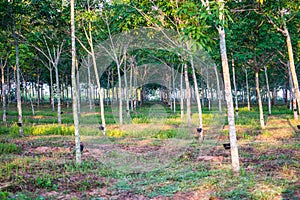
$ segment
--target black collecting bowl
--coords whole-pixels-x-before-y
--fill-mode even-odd
[[[223,147],[228,150],[229,148],[230,150],[230,143],[225,143],[224,142]]]

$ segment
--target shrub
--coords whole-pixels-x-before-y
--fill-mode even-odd
[[[126,135],[127,134],[123,131],[118,129],[113,129],[111,130],[107,130],[107,136],[110,137],[120,138]]]
[[[69,135],[73,135],[74,133],[74,126],[56,125],[39,125],[41,126],[37,126],[33,127],[33,129],[31,133],[33,135],[65,135],[63,136]]]
[[[169,130],[161,130],[155,133],[154,133],[152,137],[160,139],[165,139],[172,138],[176,137],[176,133],[175,130],[171,129]]]

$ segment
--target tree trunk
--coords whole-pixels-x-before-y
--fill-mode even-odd
[[[247,98],[247,106],[249,112],[250,110],[250,98],[249,89],[248,80],[248,76],[247,69],[245,69],[246,81],[246,88],[247,92],[246,90],[247,94],[246,96]]]
[[[18,36],[17,37],[16,31],[16,27],[14,23],[13,26],[13,30],[14,28],[13,34],[15,42],[15,46],[16,60],[16,64],[15,68],[16,74],[16,93],[17,101],[18,119],[19,133],[22,138],[24,136],[23,129],[22,111],[21,100],[20,82],[20,76],[19,59],[19,43],[18,39],[19,39],[19,33]],[[20,30],[17,32],[20,33]]]
[[[183,64],[181,68],[180,81],[180,106],[181,120],[183,120],[184,116],[184,101],[183,86],[183,75],[184,77],[183,72],[183,67],[184,69]]]
[[[258,72],[260,71],[256,70],[255,72],[255,76],[256,88],[257,96],[258,100],[257,98],[259,108],[260,120],[261,128],[264,129],[265,129],[264,117],[263,110],[262,100],[261,97],[259,85],[259,74]]]
[[[6,66],[2,65],[1,68],[1,75],[2,91],[2,100],[3,116],[3,124],[6,124],[7,120],[6,119],[7,115],[6,114],[6,99],[5,84],[4,71],[4,67]],[[7,83],[8,85],[8,81],[7,79]]]
[[[217,68],[217,67],[214,63],[214,69],[216,77],[217,85],[217,94],[218,104],[219,114],[222,114],[222,103],[221,94],[220,85],[219,76]]]
[[[291,74],[290,65],[288,61],[287,65],[288,67],[288,71],[289,81],[291,92],[289,93],[291,93],[290,97],[292,102],[293,111],[294,119],[297,120],[298,120],[297,105],[297,103],[295,97],[295,88],[294,88]]]
[[[93,106],[92,101],[92,92],[93,88],[92,90],[91,80],[90,65],[91,65],[90,60],[90,55],[88,55],[88,64],[87,68],[88,72],[88,94],[89,104],[89,108],[90,112],[91,112],[93,108],[92,104]]]
[[[80,76],[79,72],[78,59],[76,59],[76,81],[77,95],[78,101],[77,99],[78,109],[78,114],[80,117],[81,109],[81,93],[80,82],[79,77],[80,79],[79,75]]]
[[[132,56],[130,59],[130,81],[129,85],[130,85],[129,91],[130,105],[132,112],[133,110],[133,91],[132,84],[133,80],[132,82],[133,78],[133,71],[134,59]]]
[[[211,104],[210,89],[210,85],[209,87],[210,83],[210,80],[209,82],[210,77],[208,75],[208,69],[206,75],[207,75],[206,79],[207,77],[206,86],[207,86],[206,89],[206,96],[208,103],[208,109],[210,112],[211,108]]]
[[[8,90],[7,88],[8,93],[7,96],[7,104],[10,104],[11,102],[11,97],[10,93],[11,87],[11,83],[9,73],[10,75],[9,70],[11,68],[7,67],[7,82]]]
[[[270,90],[268,78],[267,69],[264,65],[265,78],[266,80],[267,92],[268,106],[268,114],[271,115],[271,99]]]
[[[100,101],[100,109],[102,125],[100,129],[102,130],[104,137],[106,134],[106,125],[104,113],[104,108],[103,95],[101,91],[101,87],[100,80],[98,73],[98,71],[96,61],[93,45],[92,41],[90,45],[91,50],[91,54],[93,63],[95,76],[96,78],[97,86],[97,90],[99,95]]]
[[[192,71],[193,78],[194,82],[195,92],[197,104],[198,110],[199,126],[197,130],[199,136],[198,141],[199,145],[201,146],[203,142],[204,136],[203,130],[202,117],[202,109],[201,105],[199,92],[197,80],[196,78],[194,64],[192,56],[191,56],[190,60]]]
[[[61,118],[61,95],[60,91],[59,78],[58,70],[58,66],[57,64],[59,63],[56,63],[54,67],[55,68],[56,84],[57,101],[57,104],[58,108],[57,106],[58,120],[58,124],[61,124],[62,123]]]
[[[112,78],[111,76],[111,81],[112,95],[112,102],[113,102],[115,97],[114,84],[114,70],[113,68],[111,74]]]
[[[41,98],[40,83],[40,74],[38,74],[37,83],[37,91],[38,99],[37,106],[39,107],[40,106]],[[53,101],[54,103],[54,100]]]
[[[49,66],[50,81],[50,99],[53,113],[55,110],[54,95],[53,88],[53,81],[52,68],[53,67]]]
[[[129,99],[128,94],[128,88],[127,75],[127,71],[126,58],[126,54],[124,54],[124,88],[125,86],[124,90],[126,105],[126,109],[127,117],[130,117]]]
[[[236,82],[235,73],[234,58],[232,58],[232,68],[233,78],[233,82],[235,94],[235,111],[237,118],[238,116],[238,111],[239,113],[238,106],[238,98],[237,91]]]
[[[78,110],[77,99],[77,95],[76,76],[75,77],[76,69],[76,55],[75,36],[75,29],[74,10],[74,0],[72,0],[70,1],[71,7],[71,31],[72,51],[72,68],[71,72],[72,88],[72,99],[73,103],[72,104],[73,110],[73,114],[75,130],[75,138],[76,158],[76,163],[80,165],[82,161],[81,159],[80,142],[79,123],[78,115],[77,108]]]
[[[187,125],[190,126],[191,126],[191,96],[190,87],[189,83],[188,76],[187,64],[184,64],[185,79],[186,91],[186,97],[187,113]]]
[[[138,94],[137,83],[137,79],[138,71],[137,66],[134,66],[134,107],[135,111],[137,109],[138,101]]]
[[[287,28],[285,24],[285,30],[284,30],[286,34],[286,41],[288,50],[289,62],[292,78],[294,86],[294,89],[296,97],[298,109],[300,108],[300,99],[299,86],[296,71],[294,61],[294,57],[293,53],[292,44],[288,29]]]
[[[122,82],[120,68],[121,67],[118,61],[117,60],[117,65],[118,81],[118,89],[119,105],[119,124],[122,125],[123,125],[123,105],[122,90]]]
[[[231,153],[232,169],[234,173],[239,173],[240,171],[239,158],[237,141],[236,136],[236,131],[234,115],[234,107],[233,105],[230,78],[227,55],[225,36],[225,32],[224,27],[219,26],[218,29],[220,40],[220,50],[222,62],[223,75],[224,79],[225,89],[225,94],[227,105],[228,111],[228,118],[229,136],[231,149]],[[220,15],[219,17],[221,21],[224,21],[223,11],[224,7],[224,1],[220,0]]]

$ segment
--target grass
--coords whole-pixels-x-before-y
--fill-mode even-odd
[[[126,122],[123,126],[118,126],[115,118],[110,108],[106,108],[107,113],[106,117],[108,126],[107,137],[103,137],[97,126],[102,123],[97,109],[94,113],[85,112],[87,107],[83,107],[80,119],[80,126],[81,140],[85,146],[82,156],[83,161],[81,166],[76,165],[73,152],[74,148],[74,141],[71,109],[64,108],[63,125],[56,125],[56,113],[51,112],[51,108],[45,107],[36,110],[36,117],[31,116],[30,107],[24,107],[24,130],[26,137],[19,139],[16,121],[17,112],[10,107],[8,113],[8,124],[0,127],[0,192],[0,199],[55,199],[59,197],[85,199],[93,199],[109,198],[122,199],[129,198],[133,199],[144,198],[169,197],[173,199],[189,199],[193,197],[203,199],[295,199],[299,198],[300,155],[299,134],[292,128],[298,124],[290,118],[291,112],[283,106],[275,107],[272,116],[267,118],[267,129],[263,131],[259,130],[257,108],[252,108],[249,113],[246,108],[241,108],[236,122],[240,148],[241,176],[234,176],[231,171],[230,152],[223,149],[222,142],[228,142],[225,115],[219,115],[204,108],[203,113],[203,119],[205,134],[205,139],[202,147],[198,146],[197,141],[194,137],[195,127],[197,123],[197,114],[192,115],[193,128],[186,128],[182,122],[179,115],[173,113],[163,106],[155,106],[148,104],[131,113],[133,123]],[[198,156],[211,156],[216,158],[222,157],[222,161],[205,161],[198,159]],[[197,107],[192,107],[195,112]]]

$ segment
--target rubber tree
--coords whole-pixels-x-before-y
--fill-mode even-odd
[[[234,173],[239,173],[240,171],[239,158],[237,140],[236,135],[236,131],[234,115],[234,108],[233,103],[231,86],[229,69],[228,62],[226,46],[225,31],[224,26],[225,22],[224,9],[224,0],[220,0],[219,3],[219,19],[221,23],[221,24],[218,25],[217,29],[219,34],[220,42],[220,51],[222,63],[223,76],[225,89],[225,96],[227,104],[228,125],[229,129],[229,137],[230,141],[231,153],[232,169]]]
[[[33,45],[35,49],[43,55],[52,66],[52,67],[47,67],[47,65],[45,66],[49,69],[51,80],[52,78],[52,70],[54,67],[55,72],[56,86],[57,104],[57,108],[58,124],[62,124],[61,115],[61,95],[60,88],[59,73],[59,69],[58,67],[60,59],[64,45],[64,40],[59,43],[55,44],[56,39],[57,39],[55,34],[53,35],[43,35],[42,38],[42,42],[43,40],[42,46],[34,45]],[[49,44],[48,40],[50,40],[52,44]],[[41,48],[46,46],[46,49]],[[53,90],[53,89],[54,88],[50,89]]]
[[[102,130],[103,135],[106,135],[106,123],[105,119],[104,110],[103,94],[101,90],[101,86],[96,59],[96,55],[95,55],[92,30],[93,30],[92,24],[93,20],[93,17],[89,18],[84,18],[85,14],[81,19],[82,23],[82,27],[84,31],[85,36],[88,42],[88,47],[86,47],[82,41],[78,39],[77,40],[86,52],[91,56],[94,70],[95,78],[96,78],[97,90],[98,93],[100,98],[99,98],[101,121],[102,125],[99,130]],[[92,11],[90,7],[90,1],[88,1],[87,4],[87,8],[86,12],[91,15],[95,14],[96,13]],[[87,20],[87,26],[85,23]]]
[[[75,9],[74,0],[70,0],[71,16],[71,42],[72,66],[71,71],[72,91],[72,100],[73,104],[72,104],[74,123],[75,139],[76,159],[76,163],[80,165],[82,161],[81,159],[80,142],[80,138],[78,112],[77,92],[76,77],[76,47],[75,28],[75,18],[74,20]]]
[[[6,124],[7,120],[6,121],[7,116],[6,105],[6,92],[7,90],[5,86],[5,69],[8,63],[8,60],[10,52],[5,50],[5,51],[1,53],[0,60],[1,75],[1,79],[2,89],[1,88],[2,104],[3,113],[2,120],[3,124]],[[7,80],[7,85],[9,84],[9,80]],[[3,44],[2,42],[0,45],[2,46]]]
[[[278,1],[274,2],[272,1],[266,0],[259,2],[260,6],[260,12],[274,28],[276,30],[284,36],[286,41],[287,52],[288,56],[290,69],[296,98],[297,102],[298,110],[300,107],[300,98],[299,85],[296,70],[294,58],[293,45],[289,26],[295,29],[295,25],[300,23],[300,17],[298,13],[300,10],[298,1]],[[295,36],[297,38],[297,32]]]

